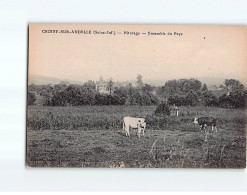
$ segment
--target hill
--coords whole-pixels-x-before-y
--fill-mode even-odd
[[[40,85],[45,85],[52,84],[52,85],[64,83],[73,84],[83,84],[83,82],[77,81],[67,80],[63,79],[59,79],[51,77],[39,75],[30,74],[28,79],[28,83],[29,85],[33,84]]]

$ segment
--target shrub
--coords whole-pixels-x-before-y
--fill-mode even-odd
[[[203,93],[203,97],[205,106],[218,106],[218,99],[211,91],[207,91]]]
[[[94,104],[97,105],[121,105],[125,104],[126,98],[123,96],[122,96],[115,94],[109,95],[111,94],[96,94],[95,96],[95,100]]]
[[[174,105],[175,104],[177,106],[184,106],[182,105],[186,106],[186,101],[185,97],[181,96],[170,96],[168,99],[168,104],[170,105]]]
[[[36,100],[35,94],[30,92],[28,92],[28,105],[34,105],[34,103]]]
[[[245,108],[246,106],[247,94],[245,90],[244,92],[238,91],[233,91],[235,92],[231,92],[229,95],[223,94],[223,95],[219,97],[219,103],[220,107],[229,108]]]
[[[185,97],[187,105],[194,106],[195,106],[198,101],[199,98],[197,94],[191,91],[191,92],[187,94],[186,99]]]
[[[155,111],[154,114],[157,115],[170,115],[171,114],[171,110],[170,107],[165,103],[163,102],[157,106]]]

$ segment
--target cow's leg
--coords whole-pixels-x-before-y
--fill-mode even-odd
[[[212,133],[214,129],[214,126],[212,126]]]
[[[202,133],[204,129],[204,125],[201,125],[201,131]]]
[[[206,130],[205,125],[202,125],[202,133],[203,131],[206,132]]]
[[[140,138],[141,130],[140,126],[139,128],[138,126],[138,130],[137,134],[138,138]]]
[[[217,134],[217,127],[215,125],[214,129],[215,127],[215,131]]]
[[[143,138],[144,136],[144,129],[145,131],[144,127],[142,131],[143,131]]]
[[[125,126],[126,134],[127,137],[130,137],[129,128],[129,126]]]

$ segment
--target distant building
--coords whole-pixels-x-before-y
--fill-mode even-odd
[[[96,86],[96,89],[99,93],[110,94],[110,91],[108,87],[109,83],[109,79],[105,80],[101,76],[98,81],[95,82]],[[121,82],[119,81],[115,81],[117,82],[113,82],[112,91],[113,92],[115,87],[129,87],[131,84],[131,87],[136,87],[138,86],[136,81],[125,81]],[[155,93],[155,92],[156,91],[152,92]]]
[[[96,81],[95,83],[96,85],[96,89],[99,93],[110,94],[109,84],[109,80],[105,81],[102,77],[102,75],[99,80],[100,81]],[[111,91],[113,92],[113,89],[115,85],[116,84],[112,83]]]
[[[103,80],[99,81],[96,81],[96,89],[99,93],[103,93],[108,94],[111,92],[107,89],[108,82]]]

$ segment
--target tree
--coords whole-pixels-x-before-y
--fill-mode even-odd
[[[134,91],[130,97],[129,96],[130,100],[129,101],[131,105],[143,105],[142,98],[141,94],[137,91]]]
[[[156,105],[160,102],[159,101],[158,97],[154,95],[151,93],[147,93],[147,95],[148,95],[150,99],[151,105]]]
[[[88,81],[84,83],[84,86],[88,88],[90,88],[94,90],[96,90],[96,85],[94,81],[90,80],[88,80]]]
[[[224,83],[225,83],[226,87],[232,92],[233,91],[242,91],[244,90],[244,86],[240,81],[233,79],[226,79]]]
[[[144,105],[148,106],[152,104],[150,97],[149,98],[148,94],[142,94],[141,97],[141,104]]]
[[[168,104],[170,105],[174,105],[175,104],[177,106],[184,106],[182,105],[186,106],[187,104],[185,97],[181,96],[170,96],[168,99]]]
[[[146,84],[143,86],[142,87],[142,91],[148,93],[152,92],[153,90],[155,88],[150,85]]]
[[[246,104],[246,97],[244,92],[242,91],[235,91],[231,92],[229,96],[230,96],[231,100],[232,103],[234,108],[244,108]]]
[[[221,107],[234,108],[242,108],[246,107],[246,91],[244,90],[244,86],[240,81],[233,79],[226,79],[224,83],[230,92],[227,94],[223,94],[223,95],[219,97],[219,103]]]
[[[138,74],[137,77],[137,81],[138,87],[142,88],[141,87],[143,86],[142,77],[143,79],[142,75]]]
[[[202,87],[202,90],[200,91],[206,92],[204,91],[208,91],[207,85],[204,83]]]
[[[201,88],[201,82],[199,80],[195,79],[180,79],[178,80],[170,80],[165,83],[165,87],[164,85],[162,88],[164,92],[165,93],[169,95],[185,95],[189,93],[191,91],[195,91],[195,92],[200,90]]]
[[[126,97],[125,98],[128,96],[129,92],[129,91],[128,87],[122,87],[124,86],[119,87],[115,86],[117,87],[114,87],[114,91],[113,94],[116,94],[122,97]]]
[[[28,105],[34,105],[34,103],[36,100],[35,94],[30,92],[28,92]]]
[[[195,106],[198,101],[198,96],[196,95],[197,94],[191,91],[186,97],[186,101],[187,105],[194,106]]]
[[[203,97],[205,105],[206,106],[218,106],[218,100],[216,96],[211,92],[213,91],[207,91],[203,93]]]
[[[229,95],[225,94],[223,94],[223,95],[219,97],[219,106],[225,108],[233,108],[233,104],[232,99]]]
[[[67,95],[65,91],[60,90],[60,91],[55,92],[55,93],[52,97],[52,98],[51,102],[52,106],[66,106],[68,103]],[[47,101],[47,105],[51,104],[49,102],[49,101]],[[48,100],[48,96],[47,99]]]
[[[95,97],[95,105],[124,105],[126,100],[124,97],[120,97],[119,95],[115,94],[96,94]]]
[[[129,96],[133,95],[132,94],[132,85],[133,84],[129,83]]]
[[[112,79],[111,77],[107,85],[107,90],[111,91],[110,92],[111,95],[112,91],[113,85],[114,84]]]

